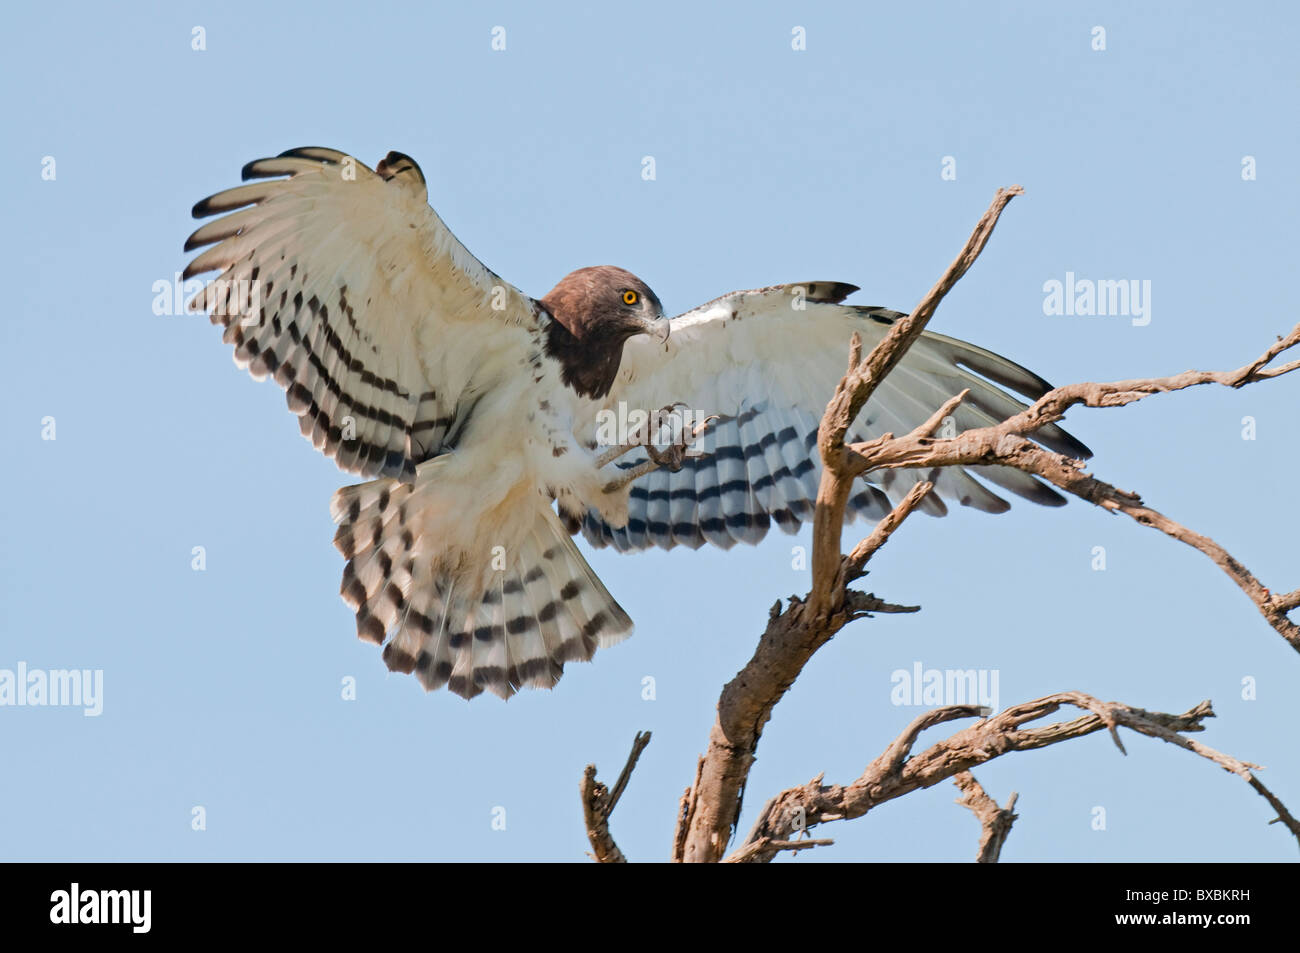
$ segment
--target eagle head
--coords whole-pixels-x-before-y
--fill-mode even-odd
[[[668,327],[659,299],[643,281],[624,269],[613,266],[596,266],[577,269],[566,276],[540,301],[552,317],[563,325],[574,338],[594,343],[599,341],[616,340],[620,343],[637,334],[649,333],[666,340]]]
[[[554,321],[549,325],[546,352],[562,365],[562,381],[580,395],[600,399],[610,390],[618,370],[625,341],[638,334],[651,334],[663,341],[667,339],[670,326],[657,296],[643,281],[624,269],[613,266],[594,266],[576,270],[565,276],[540,302]]]

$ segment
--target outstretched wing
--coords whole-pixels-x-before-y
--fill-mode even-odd
[[[702,455],[689,457],[680,471],[656,470],[633,484],[627,526],[613,529],[593,510],[563,513],[572,532],[580,528],[591,544],[630,552],[655,546],[754,543],[764,538],[772,522],[791,534],[812,517],[821,470],[815,438],[824,409],[844,371],[850,337],[856,330],[868,352],[902,314],[884,309],[840,304],[856,287],[834,282],[815,282],[731,293],[673,319],[666,345],[640,336],[629,341],[607,406],[652,411],[682,401],[697,419],[712,413],[721,417],[695,446]],[[953,415],[957,432],[997,423],[1026,406],[1001,388],[1006,387],[1033,400],[1051,388],[1042,378],[997,354],[942,335],[926,331],[874,394],[849,432],[855,442],[886,432],[902,435],[925,421],[946,399],[969,387],[970,395]],[[880,519],[913,484],[928,478],[936,485],[921,507],[938,516],[946,513],[944,498],[996,514],[1010,505],[971,475],[1038,503],[1060,506],[1065,499],[1029,475],[1004,467],[967,467],[929,471],[885,470],[869,473],[849,503],[847,518]],[[1042,428],[1034,438],[1049,447],[1082,459],[1091,455],[1087,447],[1056,426]],[[624,456],[618,466],[629,468],[647,459],[642,449]]]
[[[222,274],[189,302],[190,310],[207,310],[225,329],[224,340],[235,346],[234,360],[259,380],[271,374],[285,391],[290,410],[299,417],[302,434],[347,472],[412,481],[416,464],[450,448],[473,400],[493,383],[481,377],[528,358],[537,325],[537,303],[490,271],[458,241],[428,204],[425,178],[415,161],[392,151],[373,170],[338,150],[298,148],[245,165],[242,178],[262,180],[215,194],[193,206],[196,219],[226,212],[193,232],[185,251],[212,244],[187,266],[184,278],[216,270]]]

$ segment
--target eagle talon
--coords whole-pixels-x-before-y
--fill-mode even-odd
[[[657,450],[653,444],[646,444],[646,450],[649,457],[658,467],[666,468],[671,472],[677,472],[681,470],[686,454],[687,444],[683,442],[670,445],[663,451]]]
[[[664,466],[672,472],[679,472],[690,450],[690,445],[708,430],[712,423],[720,419],[719,415],[710,415],[693,428],[689,438],[683,435],[681,441],[668,446],[665,450],[660,450],[652,443],[638,443],[614,448],[597,459],[606,463],[639,446],[645,449],[649,459],[623,471],[601,488],[605,494],[616,492],[643,476]]]
[[[672,472],[677,472],[682,468],[685,458],[691,455],[692,445],[709,429],[713,422],[720,419],[720,415],[710,415],[694,427],[689,435],[682,433],[679,440],[670,445],[667,450],[659,451],[652,445],[646,445],[647,452],[651,459],[663,466],[667,466]]]
[[[611,447],[596,457],[596,467],[602,468],[634,449],[645,448],[653,460],[670,466],[674,473],[682,467],[680,461],[672,465],[658,459],[655,455],[654,445],[649,429],[652,420],[662,421],[663,417],[670,415],[676,408],[689,406],[679,401],[665,406],[643,424],[631,435],[628,443]],[[703,423],[692,434],[692,440],[701,433]],[[717,417],[706,418],[705,424]]]

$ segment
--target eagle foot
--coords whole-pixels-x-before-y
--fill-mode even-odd
[[[672,472],[677,472],[681,469],[686,456],[687,444],[683,442],[670,445],[665,450],[659,450],[652,444],[647,444],[645,448],[650,459],[660,468],[665,468]]]
[[[695,426],[688,437],[684,433],[680,441],[670,445],[665,449],[660,449],[652,443],[638,443],[612,449],[618,452],[611,456],[607,453],[605,462],[609,462],[626,452],[639,446],[645,449],[649,459],[623,471],[603,487],[604,493],[614,493],[624,488],[641,477],[663,467],[675,473],[681,469],[690,449],[691,444],[707,431],[714,421],[720,419],[718,415],[711,415]]]
[[[613,446],[597,457],[597,467],[603,467],[633,450],[639,448],[646,448],[653,458],[654,449],[653,437],[664,422],[664,418],[672,414],[676,408],[688,406],[682,402],[675,402],[662,408],[653,414],[632,433],[627,443]],[[652,423],[657,425],[652,433]],[[680,469],[679,465],[675,469]]]

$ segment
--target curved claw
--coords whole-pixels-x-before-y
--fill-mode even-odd
[[[602,467],[632,449],[643,448],[649,458],[638,465],[627,469],[606,484],[603,489],[606,493],[618,491],[642,476],[662,467],[674,472],[680,471],[687,456],[701,456],[703,452],[691,450],[692,443],[705,433],[714,422],[722,418],[718,415],[710,415],[695,426],[689,435],[681,434],[679,440],[661,450],[645,436],[638,434],[636,442],[613,448],[597,458],[598,467]],[[659,414],[667,414],[674,408],[688,406],[681,402],[677,402],[662,409]]]

